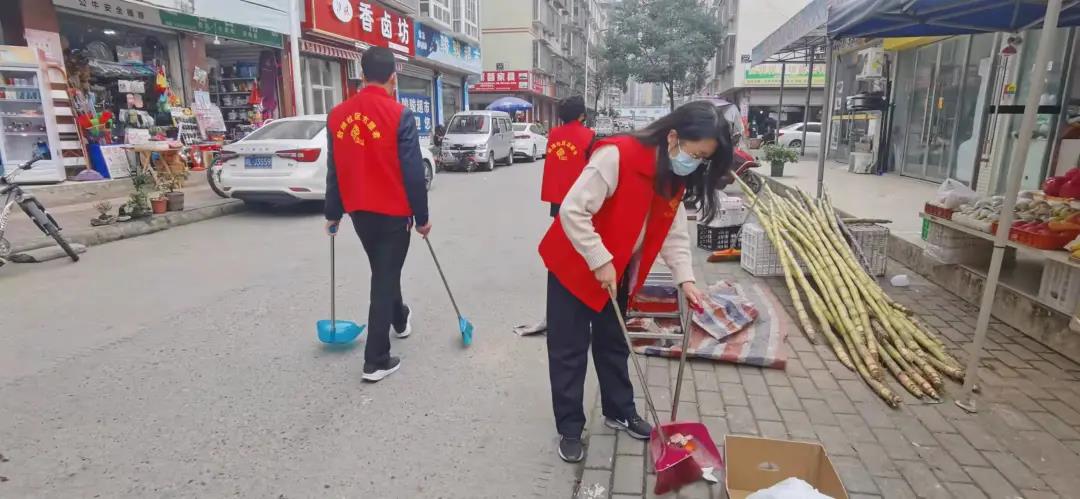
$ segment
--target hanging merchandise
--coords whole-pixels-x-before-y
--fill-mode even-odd
[[[270,117],[274,116],[278,107],[277,90],[277,85],[281,72],[281,66],[277,56],[273,51],[266,50],[261,52],[259,65],[260,69],[259,74],[259,81],[262,88],[261,95],[261,103],[263,107],[264,115]]]

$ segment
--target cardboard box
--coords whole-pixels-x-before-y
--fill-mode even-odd
[[[836,499],[848,499],[847,493],[834,467],[821,444],[728,435],[725,439],[725,461],[726,469],[725,486],[730,499],[742,499],[759,490],[767,488],[789,477],[796,477],[805,481],[822,493]]]

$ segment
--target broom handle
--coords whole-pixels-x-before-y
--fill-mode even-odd
[[[336,277],[335,264],[336,260],[335,255],[335,243],[336,237],[331,235],[330,253],[331,259],[330,266],[331,274],[330,278],[331,316],[331,330],[332,334],[336,334],[336,310],[335,281]]]
[[[654,422],[654,427],[658,434],[663,445],[667,445],[667,438],[664,433],[647,384],[646,378],[635,353],[633,350],[632,341],[619,305],[613,291],[611,294],[611,302],[629,351],[629,356],[633,363],[645,396],[648,410]]]
[[[451,291],[440,264],[428,237],[424,237],[424,239],[430,252],[441,279],[452,303],[454,310],[460,320],[461,314],[456,303],[454,296]]]
[[[682,331],[682,343],[678,373],[673,399],[671,414],[671,422],[676,421],[678,407],[680,399],[684,372],[686,361],[690,335],[690,321],[687,320],[687,310],[686,299],[681,289],[677,293],[679,318]]]

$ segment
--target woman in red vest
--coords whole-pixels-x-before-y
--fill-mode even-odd
[[[566,462],[580,462],[584,454],[580,438],[585,424],[582,399],[590,343],[601,392],[604,424],[638,439],[648,439],[653,428],[637,414],[627,366],[629,352],[609,298],[616,294],[624,311],[629,297],[640,289],[657,256],[661,257],[690,301],[699,305],[704,297],[695,284],[684,200],[699,211],[707,223],[717,212],[717,191],[732,162],[732,146],[728,123],[710,102],[694,102],[684,105],[640,131],[599,141],[587,164],[562,201],[559,214],[538,248],[549,272],[547,304],[549,369],[556,426],[560,435],[559,454]]]

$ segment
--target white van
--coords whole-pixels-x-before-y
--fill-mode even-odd
[[[439,161],[443,169],[453,170],[474,171],[478,168],[487,171],[494,170],[497,161],[509,166],[513,161],[513,132],[510,115],[503,111],[463,111],[455,114],[448,123],[442,144]]]

